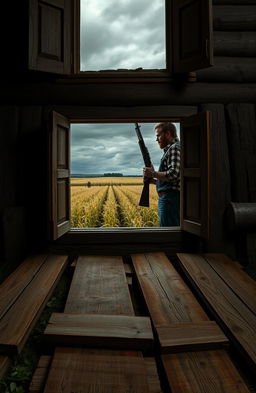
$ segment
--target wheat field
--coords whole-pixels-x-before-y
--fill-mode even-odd
[[[71,178],[71,226],[75,228],[118,227],[148,227],[159,226],[159,220],[157,212],[157,201],[158,199],[154,184],[150,186],[150,208],[142,207],[138,205],[142,189],[142,179],[137,177],[96,177],[94,178]]]

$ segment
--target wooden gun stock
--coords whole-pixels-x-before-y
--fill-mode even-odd
[[[141,195],[139,203],[139,206],[142,206],[149,207],[149,191],[150,179],[146,179],[144,182],[144,184]]]

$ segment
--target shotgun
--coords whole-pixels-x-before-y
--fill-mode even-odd
[[[147,147],[146,147],[138,123],[135,123],[135,129],[138,139],[138,141],[143,158],[145,166],[146,167],[151,167],[152,165],[150,156]],[[146,178],[145,180],[144,178],[144,184],[139,203],[139,206],[144,206],[149,207],[149,192],[150,178]]]

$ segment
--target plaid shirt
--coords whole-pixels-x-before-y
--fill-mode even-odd
[[[180,143],[177,137],[174,142],[168,145],[164,149],[164,153],[160,163],[159,170],[160,172],[164,172],[166,177],[168,178],[168,181],[163,181],[157,180],[156,187],[158,191],[168,190],[169,189],[180,190]]]

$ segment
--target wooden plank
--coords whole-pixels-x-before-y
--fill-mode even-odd
[[[0,355],[0,378],[2,378],[6,372],[11,362],[10,358],[8,356]]]
[[[67,348],[64,347],[56,349],[54,357],[44,393],[61,393],[80,392],[87,393],[91,392],[104,393],[119,393],[123,392],[128,393],[149,393],[146,367],[141,353],[130,351],[81,349]]]
[[[255,31],[256,19],[256,5],[239,5],[235,6],[229,5],[214,5],[213,8],[213,26],[214,30],[225,31]]]
[[[215,321],[203,321],[199,322],[180,322],[171,324],[167,326],[156,326],[156,330],[158,335],[162,353],[168,353],[183,352],[192,350],[196,351],[200,351],[204,349],[215,349],[228,345],[228,340]]]
[[[144,360],[146,367],[147,373],[147,377],[149,389],[149,393],[163,393],[161,387],[155,359],[150,357],[145,357]]]
[[[255,0],[213,0],[213,5],[255,5]]]
[[[145,350],[153,348],[154,339],[149,317],[144,317],[117,315],[95,315],[53,313],[44,332],[47,342],[60,346],[82,346],[90,348],[103,348],[122,349]]]
[[[256,31],[251,32],[247,32],[241,31],[237,32],[215,31],[213,35],[214,43],[214,56],[228,56],[243,57],[241,56],[247,57],[256,56]]]
[[[226,284],[208,264],[203,255],[193,254],[177,254],[179,259],[179,263],[184,272],[203,300],[215,315],[227,336],[237,345],[243,355],[245,355],[251,366],[256,369],[256,316],[249,310]]]
[[[248,389],[242,380],[238,372],[233,365],[227,353],[223,350],[218,350],[214,351],[210,351],[194,352],[175,354],[162,355],[162,359],[166,372],[168,380],[172,393],[249,393]]]
[[[21,102],[23,105],[30,104],[32,100],[36,104],[49,106],[48,92],[51,91],[51,98],[52,102],[58,102],[61,96],[62,104],[68,107],[73,106],[72,110],[67,111],[72,119],[76,119],[75,105],[95,106],[100,105],[106,102],[113,107],[116,106],[116,114],[120,107],[124,107],[133,103],[133,107],[139,106],[143,102],[144,105],[155,106],[160,108],[162,104],[169,103],[170,107],[180,105],[197,105],[203,103],[255,102],[256,87],[256,83],[210,83],[202,82],[186,84],[186,89],[180,90],[178,95],[175,84],[167,83],[124,83],[108,85],[103,89],[101,83],[92,83],[90,84],[82,83],[75,85],[62,83],[50,84],[46,82],[42,84],[36,83],[31,83],[25,97],[23,92],[27,85],[20,85],[19,90],[14,83],[12,86],[7,84],[2,86],[2,94],[7,102],[14,103]],[[144,119],[156,121],[151,116],[149,110]],[[85,122],[87,117],[83,110],[83,118]],[[175,112],[171,109],[169,117]],[[101,116],[99,111],[96,118]],[[126,95],[122,94],[125,88]]]
[[[256,147],[255,130],[256,116],[254,104],[249,104],[242,103],[238,104],[228,104],[226,107],[227,118],[230,162],[231,166],[231,176],[233,188],[233,201],[246,202],[256,201],[256,178],[255,174],[256,168],[256,158],[255,151]],[[238,156],[240,159],[236,160]]]
[[[158,253],[136,254],[132,255],[132,259],[136,274],[150,314],[153,321],[154,325],[167,325],[171,323],[181,321],[183,322],[209,320],[207,316],[194,297],[190,290],[183,281],[171,264],[169,260],[164,253]]]
[[[226,230],[225,226],[223,224],[223,219],[228,203],[232,200],[231,195],[231,179],[229,157],[229,150],[226,125],[225,112],[225,107],[221,104],[203,104],[199,106],[199,111],[210,111],[212,115],[212,130],[214,130],[211,135],[211,154],[212,158],[211,173],[211,194],[215,196],[211,200],[210,238],[207,244],[208,244],[209,249],[220,249],[227,253],[230,255],[235,255],[235,248],[233,239],[227,239]],[[222,192],[218,192],[221,188]]]
[[[65,307],[65,313],[103,314],[118,315],[134,315],[133,308],[126,279],[122,258],[118,256],[79,256]]]
[[[4,315],[13,305],[18,298],[30,283],[39,271],[46,259],[48,255],[35,255],[29,257],[16,268],[4,281],[0,286],[0,291],[1,295],[0,300],[0,320]]]
[[[45,384],[47,377],[52,357],[50,356],[45,355],[40,357],[37,367],[33,375],[29,388],[29,393],[41,393]]]
[[[10,313],[6,313],[0,322],[0,353],[7,354],[19,353],[23,347],[25,342],[42,310],[56,285],[67,263],[68,258],[64,255],[49,255],[40,270],[40,274],[36,275],[28,287],[24,290],[11,309]]]
[[[232,57],[224,56],[226,57],[218,56],[214,57],[214,64],[211,68],[202,69],[197,71],[197,78],[198,82],[223,82],[228,83],[232,82],[241,83],[256,82],[256,78],[255,57]]]
[[[204,255],[205,259],[209,264],[230,288],[256,316],[256,284],[255,280],[250,277],[247,273],[240,268],[238,264],[234,263],[230,258],[223,254],[214,254],[208,253]]]

